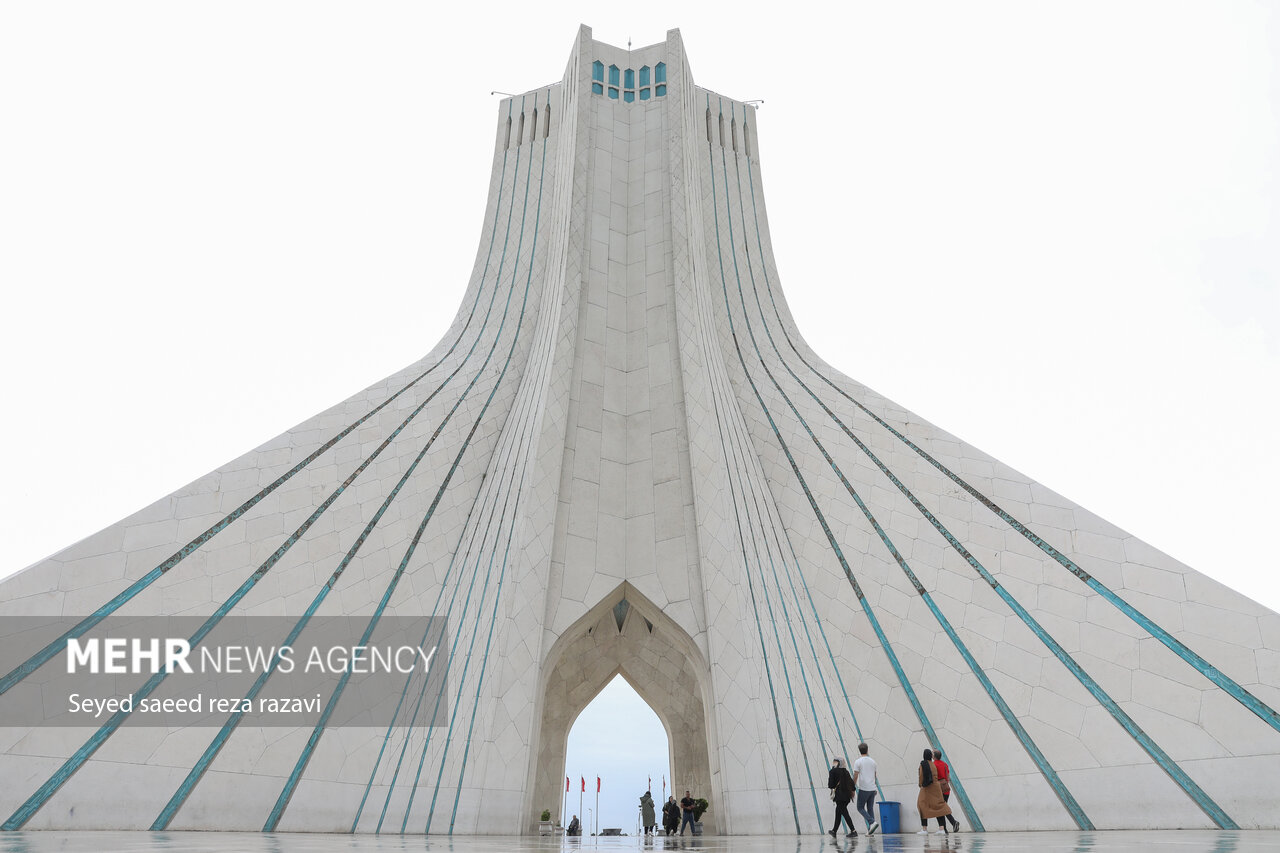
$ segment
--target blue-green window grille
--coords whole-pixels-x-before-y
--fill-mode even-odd
[[[615,65],[609,65],[606,84],[605,68],[602,61],[597,60],[592,63],[591,90],[594,95],[606,94],[612,100],[622,99],[627,103],[634,103],[638,92],[640,101],[647,101],[654,97],[666,96],[667,91],[666,64],[661,62],[652,67],[646,65],[641,67],[637,76],[635,69],[621,69]]]

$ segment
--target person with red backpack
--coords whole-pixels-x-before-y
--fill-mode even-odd
[[[951,790],[949,779],[950,775],[949,766],[943,759],[942,750],[935,748],[933,752],[936,774],[941,786],[944,802],[948,802]],[[952,813],[946,816],[952,825],[952,831],[959,831],[960,827]]]

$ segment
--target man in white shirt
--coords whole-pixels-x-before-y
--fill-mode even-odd
[[[860,743],[858,748],[860,756],[853,764],[853,780],[857,795],[857,811],[866,822],[869,836],[874,834],[881,824],[874,818],[874,803],[877,791],[877,766],[875,761],[868,756],[868,744]]]

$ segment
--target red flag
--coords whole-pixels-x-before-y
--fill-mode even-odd
[[[570,790],[570,778],[566,776],[566,792],[567,794]]]
[[[582,791],[585,792],[585,777],[581,777]]]
[[[601,781],[600,777],[597,777],[597,792],[598,794],[601,790]]]

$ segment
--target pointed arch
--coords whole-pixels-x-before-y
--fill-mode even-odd
[[[533,745],[521,823],[526,832],[536,832],[538,813],[549,804],[560,804],[564,789],[562,772],[569,732],[580,713],[616,675],[621,675],[654,711],[667,731],[673,788],[701,791],[714,802],[722,802],[714,751],[708,746],[714,739],[709,666],[694,640],[674,621],[625,581],[561,634],[546,656],[539,693],[539,726]],[[704,819],[710,832],[725,831],[724,818],[708,812]]]

